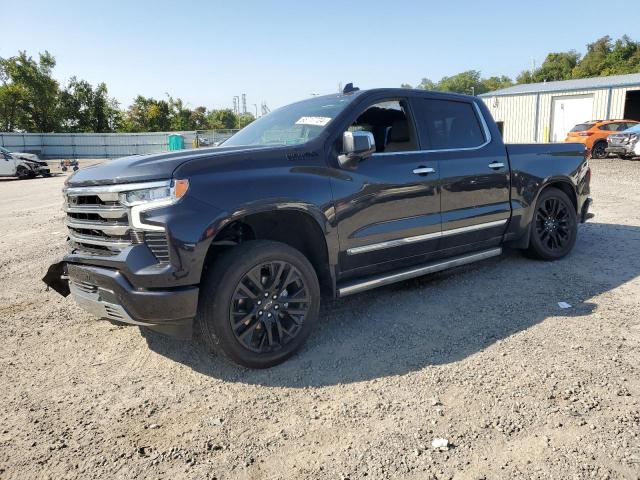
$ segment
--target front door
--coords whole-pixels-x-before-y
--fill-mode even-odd
[[[365,274],[391,269],[403,263],[414,263],[437,250],[441,225],[438,186],[439,177],[437,160],[429,159],[420,150],[415,124],[406,99],[386,99],[372,102],[361,110],[347,129],[368,131],[373,134],[376,144],[376,153],[361,162],[354,171],[341,170],[332,177],[332,184],[336,218],[340,243],[339,267],[344,276]],[[341,143],[341,137],[336,139],[334,155],[338,153]]]
[[[503,143],[492,139],[481,109],[474,101],[454,97],[450,99],[417,97],[413,99],[413,110],[416,114],[419,131],[429,159],[438,163],[440,170],[440,193],[442,228],[440,248],[443,256],[499,245],[511,214],[509,187],[510,183],[508,158]]]
[[[14,158],[11,155],[0,152],[0,176],[14,176],[16,171],[16,167]]]

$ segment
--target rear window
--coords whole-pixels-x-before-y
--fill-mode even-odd
[[[590,129],[591,128],[596,124],[593,123],[582,123],[584,124],[579,124],[573,127],[570,131],[573,132],[585,131]]]

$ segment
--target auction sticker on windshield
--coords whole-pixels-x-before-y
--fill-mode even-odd
[[[306,117],[308,116],[303,116],[294,123],[301,125],[307,125],[324,126],[332,119],[329,117],[324,117],[314,116]]]

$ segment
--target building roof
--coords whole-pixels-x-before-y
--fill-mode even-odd
[[[635,74],[619,75],[559,81],[514,85],[514,86],[478,95],[481,97],[486,97],[538,93],[566,91],[596,89],[613,87],[634,86],[640,86],[640,72]]]

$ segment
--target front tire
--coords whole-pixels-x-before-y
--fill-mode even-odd
[[[246,242],[230,249],[214,261],[212,267],[204,273],[196,321],[199,326],[202,339],[211,349],[243,366],[253,368],[267,368],[283,362],[297,351],[308,337],[318,317],[320,301],[320,291],[318,279],[314,269],[305,256],[297,250],[283,243],[262,240]]]
[[[23,180],[27,179],[34,178],[33,172],[23,166],[18,166],[16,171],[16,175],[18,179]]]
[[[577,214],[574,206],[567,194],[557,188],[546,188],[540,195],[536,204],[531,226],[529,253],[536,258],[547,260],[556,260],[566,256],[572,249],[577,239]]]

